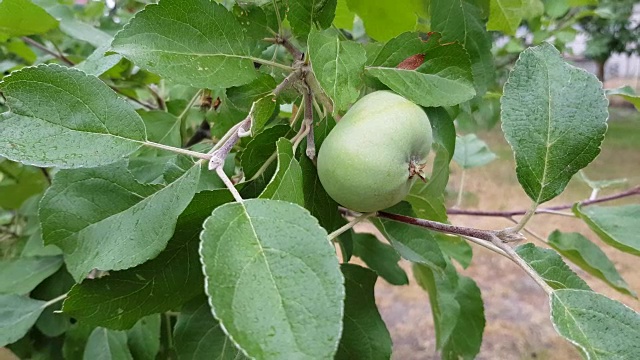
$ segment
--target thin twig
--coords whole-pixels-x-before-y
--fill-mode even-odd
[[[186,137],[187,123],[187,115],[203,91],[204,90],[200,89],[194,95],[180,114],[177,120],[180,124],[180,132],[182,141],[184,141]]]
[[[485,230],[458,226],[422,219],[380,211],[376,214],[379,217],[427,228],[434,231],[449,234],[467,236],[491,242],[496,235],[496,231],[490,230]]]
[[[46,180],[49,185],[51,185],[52,181],[51,177],[46,168],[39,168]]]
[[[273,91],[274,96],[279,96],[281,92],[287,89],[296,78],[299,78],[301,74],[300,71],[297,70],[288,75]]]
[[[157,105],[157,108],[163,111],[167,110],[166,109],[166,104],[164,100],[160,94],[150,86],[147,87],[147,88],[153,96],[156,101]]]
[[[463,195],[465,182],[465,174],[466,172],[464,168],[463,168],[461,172],[461,175],[459,187],[458,194],[455,206],[457,208],[461,206],[462,202]]]
[[[296,48],[287,38],[279,35],[275,35],[277,36],[274,38],[266,38],[263,40],[276,44],[281,45],[292,55],[295,60],[302,60],[304,55],[301,51]]]
[[[232,148],[236,145],[240,138],[240,134],[247,131],[246,129],[251,128],[251,116],[249,115],[245,119],[235,126],[225,135],[226,139],[223,141],[218,142],[214,148],[217,148],[211,152],[211,158],[209,164],[209,170],[214,170],[223,165]]]
[[[75,64],[67,58],[62,53],[58,53],[55,51],[51,50],[44,45],[26,36],[21,38],[23,41],[44,52],[66,63],[67,65],[74,66]]]
[[[480,239],[463,235],[458,235],[461,237],[480,246],[484,247],[510,259],[510,256],[505,252],[501,249],[494,245],[493,243]]]
[[[116,92],[124,96],[130,100],[148,109],[153,110],[155,109],[155,107],[149,104],[143,102],[134,97],[131,96],[125,93],[121,90],[115,86],[109,85],[110,88]]]
[[[511,259],[513,261],[523,269],[545,292],[549,295],[554,291],[535,270],[523,259],[516,253],[514,249],[503,241],[497,236],[493,236],[491,242],[496,246],[504,251]]]
[[[619,193],[608,196],[590,200],[581,201],[576,203],[566,204],[537,209],[535,213],[552,213],[549,211],[554,211],[571,209],[576,204],[582,206],[586,206],[619,199],[635,195],[640,195],[640,185],[633,188]],[[527,210],[497,211],[466,210],[463,209],[447,209],[447,213],[451,215],[466,215],[475,216],[498,217],[504,217],[524,215],[526,214]]]
[[[224,171],[223,167],[222,166],[218,166],[215,170],[217,174],[222,180],[225,184],[226,186],[233,196],[236,202],[241,203],[243,203],[243,199],[235,187],[233,183],[228,177]]]
[[[305,104],[304,111],[304,123],[307,124],[309,130],[307,134],[307,143],[306,154],[309,159],[313,161],[315,159],[316,153],[314,133],[313,105],[313,95],[309,87],[307,85],[307,90],[304,94],[304,100]]]

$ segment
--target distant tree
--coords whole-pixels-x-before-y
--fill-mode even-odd
[[[598,6],[594,8],[596,15],[583,18],[580,23],[583,29],[588,33],[589,37],[585,54],[589,58],[594,60],[597,64],[597,76],[601,81],[605,81],[605,66],[608,59],[614,54],[631,54],[639,52],[640,34],[640,23],[633,23],[631,18],[636,0],[601,0]]]

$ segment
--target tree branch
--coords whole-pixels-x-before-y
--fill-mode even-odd
[[[108,85],[110,88],[119,94],[136,103],[150,110],[154,110],[156,108],[155,107],[149,104],[143,102],[134,97],[131,96],[123,92],[123,91],[116,87],[111,85]]]
[[[429,220],[416,218],[407,216],[379,211],[376,217],[384,218],[422,227],[435,231],[443,233],[471,237],[491,242],[495,236],[497,236],[498,232],[493,230],[485,230],[452,225]]]
[[[286,37],[280,36],[279,34],[274,38],[265,38],[264,40],[268,42],[276,44],[281,45],[293,56],[294,60],[302,60],[304,55],[301,51],[296,48]]]
[[[494,236],[491,241],[494,245],[504,251],[508,255],[510,259],[523,269],[549,296],[553,291],[553,290],[537,272],[523,259],[516,253],[514,249],[497,236]]]
[[[68,65],[71,66],[76,65],[60,52],[60,53],[51,50],[44,45],[28,37],[24,36],[25,37],[21,37],[21,40],[38,49],[62,61]]]
[[[527,214],[527,210],[497,211],[466,210],[450,208],[452,209],[447,209],[447,213],[451,215],[466,215],[475,216],[498,217],[506,217],[523,215]],[[633,188],[619,193],[604,197],[577,202],[578,205],[582,206],[586,206],[619,199],[635,195],[640,195],[640,185]],[[576,203],[572,203],[570,204],[566,204],[537,209],[534,213],[550,214],[554,214],[561,210],[571,209]],[[562,215],[566,215],[563,212]]]

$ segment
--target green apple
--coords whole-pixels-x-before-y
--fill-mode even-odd
[[[323,186],[327,192],[336,202],[349,209],[360,212],[373,212],[392,206],[404,199],[415,181],[422,176],[421,172],[425,165],[432,141],[432,133],[429,120],[422,108],[401,96],[389,91],[376,91],[365,96],[355,103],[327,136],[320,149],[317,160],[318,175]]]

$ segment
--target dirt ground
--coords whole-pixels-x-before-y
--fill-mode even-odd
[[[486,325],[482,347],[477,359],[581,359],[579,352],[555,332],[549,318],[549,308],[547,296],[526,274],[507,259],[474,245],[473,261],[470,267],[460,273],[475,279],[481,289],[485,307]],[[413,280],[409,286],[393,287],[380,278],[376,287],[376,299],[394,342],[394,359],[440,359],[436,351],[433,321],[427,295]],[[462,208],[492,210],[524,209],[531,203],[517,182],[511,151],[499,129],[478,134],[500,158],[485,167],[468,170],[466,175],[465,196]],[[596,180],[627,177],[629,186],[640,184],[640,117],[637,113],[623,111],[625,119],[619,119],[614,115],[600,156],[585,169],[588,176]],[[621,252],[604,244],[581,221],[574,218],[554,215],[536,215],[527,227],[545,239],[555,228],[567,232],[579,232],[600,245],[632,288],[640,293],[640,273],[637,269],[638,258]],[[640,310],[640,302],[617,292],[598,279],[569,264],[594,290],[622,302],[636,310]],[[464,216],[451,216],[450,221],[455,224],[488,229],[496,229],[510,226],[511,222],[501,218],[483,218]],[[565,204],[588,198],[590,190],[581,180],[574,178],[561,196],[545,205]],[[458,188],[460,169],[453,164],[450,185],[450,198],[454,197]],[[640,196],[606,204],[640,203]],[[602,192],[602,196],[622,190],[618,188]],[[546,245],[528,236],[538,247]],[[410,275],[410,267],[405,262],[404,268]]]

